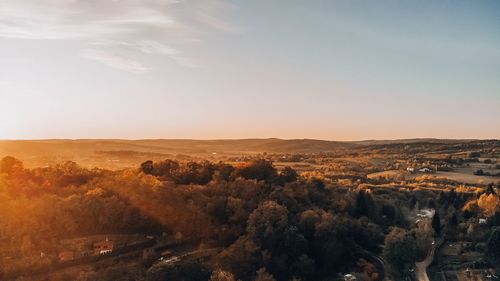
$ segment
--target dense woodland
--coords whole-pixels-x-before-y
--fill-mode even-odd
[[[456,233],[460,223],[472,217],[489,217],[486,231],[466,232],[483,245],[488,261],[492,264],[500,262],[500,206],[497,187],[491,186],[477,189],[473,193],[454,189],[435,191],[415,189],[404,192],[371,189],[368,184],[359,183],[346,186],[326,182],[319,177],[303,177],[290,167],[277,170],[269,160],[257,159],[237,166],[211,162],[146,161],[140,167],[115,171],[100,169],[85,169],[72,162],[41,168],[26,169],[22,162],[12,157],[4,157],[0,163],[0,260],[4,274],[23,265],[39,266],[36,256],[43,252],[58,252],[60,239],[107,233],[142,233],[152,235],[175,235],[193,244],[203,244],[222,249],[209,263],[189,263],[174,267],[151,267],[151,261],[145,261],[137,266],[122,268],[118,265],[85,275],[79,275],[79,280],[162,280],[337,280],[340,273],[357,272],[366,280],[380,280],[384,272],[375,262],[374,256],[382,255],[390,262],[392,274],[402,276],[416,261],[425,257],[425,231],[411,226],[406,214],[419,207],[435,208],[437,213],[432,224],[435,237]],[[64,276],[59,280],[76,280]],[[22,265],[11,260],[23,260]]]

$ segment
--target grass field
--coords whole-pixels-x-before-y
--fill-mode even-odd
[[[471,173],[465,173],[461,171],[449,172],[443,172],[439,171],[431,175],[441,178],[445,178],[459,182],[470,184],[486,184],[500,182],[500,178],[498,177],[480,176],[473,175],[471,171]]]

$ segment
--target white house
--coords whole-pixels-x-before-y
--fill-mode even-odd
[[[356,279],[356,277],[351,274],[347,274],[345,275],[344,276],[344,281],[355,281]]]
[[[435,213],[435,210],[433,209],[422,209],[418,211],[417,216],[418,217],[424,219],[432,219]]]

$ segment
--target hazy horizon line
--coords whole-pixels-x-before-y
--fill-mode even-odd
[[[300,140],[322,141],[337,142],[357,142],[380,141],[397,141],[420,140],[436,140],[459,141],[468,141],[491,140],[500,140],[497,138],[450,138],[428,137],[400,138],[369,139],[359,139],[343,140],[333,139],[311,138],[291,138],[269,137],[252,137],[248,138],[34,138],[30,139],[26,138],[14,139],[10,139],[0,138],[0,142],[9,141],[96,141],[100,140],[109,141],[136,141],[159,140],[182,141],[227,141],[250,140],[281,140],[285,141]]]

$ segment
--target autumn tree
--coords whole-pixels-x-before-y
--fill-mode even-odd
[[[499,196],[494,193],[485,193],[481,195],[477,201],[478,206],[486,216],[490,217],[494,215],[496,211],[497,212],[500,212],[500,196]]]
[[[286,166],[280,171],[279,176],[277,180],[277,183],[282,185],[286,183],[293,182],[297,180],[299,176],[297,172],[292,168],[288,166]]]
[[[417,250],[415,238],[404,229],[395,227],[391,231],[385,238],[385,242],[384,255],[390,263],[394,265],[398,270],[403,271],[414,263],[416,259],[417,254]]]
[[[356,198],[354,210],[354,215],[359,218],[359,217],[364,216],[369,217],[373,217],[375,209],[375,205],[374,204],[373,199],[370,194],[364,190],[359,190]]]
[[[259,159],[254,161],[244,166],[237,168],[234,172],[235,177],[242,177],[246,179],[253,179],[261,181],[265,181],[269,183],[273,182],[277,176],[277,170],[273,167],[272,162],[263,159]]]
[[[153,174],[154,168],[153,161],[149,160],[144,162],[140,165],[140,169],[143,173],[148,174]]]
[[[284,234],[288,226],[288,210],[284,207],[273,201],[266,201],[259,206],[249,217],[247,225],[247,231],[250,237],[252,237],[261,243],[265,248],[271,248],[279,243],[277,242],[282,239],[281,235]]]
[[[257,274],[254,280],[255,281],[276,281],[272,275],[268,273],[266,269],[264,268],[262,268],[257,271]]]
[[[209,281],[236,281],[232,273],[218,269],[219,270],[215,270],[210,277]]]
[[[14,176],[15,175],[23,172],[24,171],[24,167],[23,162],[15,158],[10,156],[5,156],[0,162],[0,173],[4,173],[10,176]]]
[[[500,227],[496,227],[492,232],[488,241],[488,253],[492,255],[495,258],[499,259],[500,257]]]

